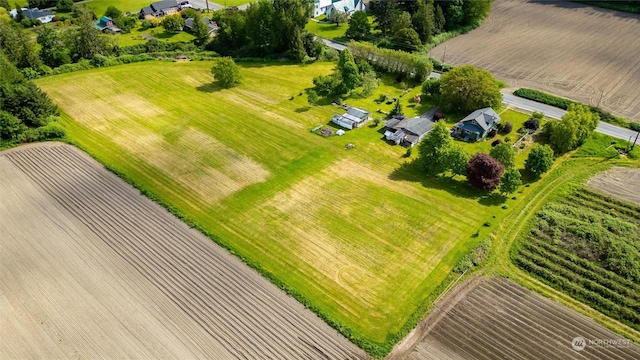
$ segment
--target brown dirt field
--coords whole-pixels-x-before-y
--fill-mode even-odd
[[[479,277],[467,281],[443,298],[408,338],[411,342],[402,342],[387,359],[407,359],[412,360],[439,359],[636,359],[640,358],[640,346],[607,329],[593,320],[504,278]],[[586,348],[577,352],[572,346],[572,340],[579,336],[586,340]],[[609,346],[597,345],[589,340],[613,340]]]
[[[630,120],[640,122],[640,94],[637,90],[637,85],[640,81],[640,15],[618,12],[565,1],[496,0],[489,16],[479,28],[444,42],[431,51],[431,56],[441,60],[446,46],[445,62],[456,65],[472,64],[490,71],[498,78],[507,82],[510,87],[529,87],[593,105],[597,105],[602,93],[601,107]]]
[[[640,169],[634,168],[615,167],[607,171],[601,173],[595,176],[588,181],[587,185],[592,188],[598,191],[617,198],[640,205]]]
[[[210,240],[190,228],[75,148],[59,143],[48,143],[20,147],[0,153],[0,349],[0,358],[175,358],[346,359],[365,358],[364,353],[302,306]]]

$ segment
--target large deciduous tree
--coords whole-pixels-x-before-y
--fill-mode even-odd
[[[348,28],[345,35],[350,38],[358,40],[366,39],[370,36],[371,32],[371,25],[369,22],[367,15],[364,11],[356,11],[351,17],[348,22]]]
[[[334,9],[335,10],[331,11],[327,17],[327,21],[336,25],[337,26],[347,21],[347,15],[345,12]]]
[[[104,15],[113,19],[115,19],[121,16],[122,16],[122,11],[117,8],[114,6],[108,6],[106,10],[104,14]]]
[[[488,14],[491,8],[491,0],[466,0],[463,4],[463,25],[471,25],[479,22],[483,20]]]
[[[553,164],[554,158],[554,152],[550,146],[546,145],[540,145],[532,148],[530,153],[525,161],[525,169],[532,174],[539,176],[545,173],[550,170]]]
[[[174,14],[170,15],[164,17],[161,24],[166,31],[171,32],[178,32],[182,30],[185,25],[185,21],[179,13]]]
[[[584,143],[596,128],[599,122],[599,115],[591,112],[587,106],[576,104],[570,104],[566,113],[559,122],[549,124],[550,143],[558,152],[563,153],[574,149]]]
[[[457,67],[442,75],[440,81],[441,99],[444,107],[450,110],[466,111],[470,111],[486,107],[498,108],[501,104],[502,98],[497,81],[492,74],[485,70],[476,68],[471,65]]]
[[[504,166],[499,162],[488,154],[480,152],[472,157],[467,166],[467,178],[472,185],[478,188],[491,191],[497,188],[500,183],[502,175],[504,171]]]
[[[51,26],[44,26],[38,31],[37,40],[38,44],[40,44],[41,48],[39,52],[39,55],[44,64],[50,67],[57,67],[71,62],[70,56],[66,53],[66,49],[58,38],[57,32]]]
[[[56,6],[56,10],[62,12],[71,12],[73,8],[74,3],[73,0],[59,0]]]
[[[515,192],[522,183],[521,179],[521,175],[519,171],[514,168],[510,168],[505,171],[501,179],[499,190],[502,193],[507,195]]]
[[[420,169],[429,174],[433,175],[440,174],[447,171],[449,165],[447,155],[450,150],[454,145],[454,141],[445,122],[439,122],[434,125],[432,130],[421,140],[418,146],[418,154],[417,163]]]
[[[516,150],[511,144],[507,143],[501,143],[490,149],[490,156],[497,160],[507,168],[507,169],[515,167]]]
[[[235,63],[232,59],[227,57],[228,58],[221,58],[217,60],[217,64],[211,69],[215,79],[221,87],[225,88],[229,88],[241,83],[241,76],[239,67]]]
[[[410,28],[403,28],[394,34],[393,40],[394,42],[393,44],[395,48],[406,51],[411,52],[415,51],[420,48],[422,44],[420,40],[419,36],[414,29]]]

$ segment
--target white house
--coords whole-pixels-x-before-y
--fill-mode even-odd
[[[331,6],[332,4],[332,0],[314,0],[314,12],[313,17],[317,17],[321,15],[326,13],[327,8]]]
[[[338,11],[346,13],[349,17],[351,15],[356,11],[366,11],[366,5],[364,0],[332,0],[330,5],[326,8],[325,13],[328,17],[332,11]]]
[[[26,18],[35,19],[39,20],[42,24],[48,23],[52,21],[55,15],[48,10],[40,10],[37,8],[30,9],[26,8],[22,8],[23,13]],[[14,9],[10,11],[10,16],[13,18],[17,17],[17,11],[18,10]]]

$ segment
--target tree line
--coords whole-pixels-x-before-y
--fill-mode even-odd
[[[57,107],[46,94],[24,76],[2,51],[0,51],[0,146],[7,144],[35,141],[47,139],[64,137],[65,133],[61,125],[57,122],[59,111]]]
[[[223,55],[238,57],[263,57],[269,55],[283,55],[301,62],[306,58],[319,56],[323,48],[323,44],[312,34],[305,30],[305,26],[309,20],[313,10],[313,3],[305,0],[260,0],[251,4],[246,10],[231,8],[215,11],[211,17],[220,27],[214,39],[207,45],[207,49],[215,51]]]
[[[441,33],[479,24],[487,16],[491,6],[491,0],[417,0],[413,1],[403,0],[371,0],[370,5],[370,12],[374,18],[374,25],[372,29],[366,14],[358,12],[354,13],[349,20],[349,27],[346,33],[347,37],[357,40],[375,40],[379,46],[409,51],[413,51],[432,41],[432,37]],[[380,31],[382,39],[378,39],[371,34],[373,29]]]

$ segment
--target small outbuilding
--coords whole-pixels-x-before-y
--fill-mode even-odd
[[[94,24],[94,27],[104,33],[110,33],[115,34],[120,33],[123,31],[121,29],[116,26],[112,18],[106,16],[102,16],[97,23]]]
[[[337,114],[334,115],[331,121],[335,124],[349,130],[354,129],[361,126],[369,120],[371,119],[371,114],[365,110],[353,107],[349,107],[346,113],[341,115]]]

